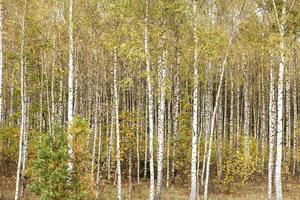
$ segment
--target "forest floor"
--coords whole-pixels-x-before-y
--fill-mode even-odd
[[[209,193],[209,199],[214,200],[263,200],[267,199],[266,184],[262,184],[250,185],[244,187],[235,192],[230,194],[218,193]],[[178,187],[172,187],[168,189],[164,187],[162,191],[163,195],[163,200],[189,200],[189,190],[185,187]],[[285,200],[300,200],[300,183],[293,181],[287,181],[284,183],[283,194]],[[15,191],[14,188],[15,186],[13,181],[7,179],[5,180],[1,179],[0,186],[0,200],[13,200]],[[149,191],[148,184],[142,183],[139,185],[135,185],[132,190],[131,199],[134,200],[144,200],[148,199]],[[102,200],[112,200],[117,199],[117,188],[113,186],[106,185],[102,185],[100,193],[101,197],[99,198]],[[128,190],[128,185],[125,185],[122,189],[123,199],[129,199]],[[35,200],[39,199],[35,197],[27,191],[25,192],[25,196],[24,200]]]

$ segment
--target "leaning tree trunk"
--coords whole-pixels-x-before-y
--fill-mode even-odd
[[[24,133],[26,116],[26,112],[25,91],[25,75],[24,77],[25,69],[24,57],[25,29],[25,21],[27,5],[27,0],[25,0],[24,5],[24,12],[22,17],[21,26],[21,44],[20,61],[21,73],[20,71],[21,91],[21,124],[20,128],[19,145],[18,165],[17,165],[16,186],[15,196],[15,200],[19,200],[20,198],[20,188],[23,186],[20,183],[21,172],[23,163],[22,164],[23,153]]]
[[[206,165],[206,173],[204,189],[204,200],[207,200],[208,198],[208,185],[210,173],[210,161],[211,157],[212,143],[214,130],[215,124],[215,120],[218,108],[220,95],[225,72],[225,66],[226,66],[229,54],[235,33],[236,30],[238,30],[239,20],[239,18],[245,5],[245,1],[242,5],[236,18],[236,24],[233,25],[235,32],[234,30],[230,38],[227,49],[226,54],[223,61],[221,69],[221,73],[219,83],[215,101],[215,105],[212,116],[210,128],[209,142],[208,147],[208,151]]]

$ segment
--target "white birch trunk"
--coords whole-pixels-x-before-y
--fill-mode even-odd
[[[149,144],[150,164],[150,192],[149,196],[150,200],[154,200],[154,193],[155,195],[154,186],[154,162],[153,141],[154,132],[153,111],[153,96],[152,92],[151,73],[150,55],[149,52],[149,42],[148,23],[149,13],[148,15],[149,9],[149,0],[146,0],[146,4],[145,27],[144,46],[146,61],[147,81],[147,89],[148,95],[147,93],[148,99],[148,115],[149,125],[148,123],[149,129]]]
[[[261,130],[262,152],[262,158],[263,166],[265,166],[265,162],[266,146],[266,131],[267,133],[266,126],[267,128],[266,123],[267,123],[266,118],[266,112],[267,112],[265,100],[265,92],[263,84],[264,84],[264,78],[262,74],[261,79],[261,94],[262,98],[261,100],[262,112],[260,113],[261,115]]]
[[[96,148],[98,132],[98,119],[99,99],[98,84],[97,82],[97,86],[95,98],[95,105],[94,122],[94,131],[93,144],[92,155],[91,172],[92,179],[94,179],[94,174],[95,162]]]
[[[111,180],[111,160],[113,148],[113,144],[115,128],[115,113],[113,109],[112,108],[111,117],[111,122],[110,135],[108,149],[107,167],[108,175],[108,180]]]
[[[250,127],[250,105],[249,94],[250,96],[249,87],[249,76],[248,71],[246,68],[246,66],[244,66],[244,74],[245,78],[244,87],[244,154],[245,156],[249,156],[250,148],[249,150],[249,145]]]
[[[177,46],[176,49],[176,71],[175,78],[174,97],[174,109],[173,136],[173,150],[172,157],[171,174],[171,178],[173,183],[175,180],[175,172],[176,154],[176,140],[178,136],[179,122],[178,118],[179,116],[180,97],[180,78],[179,74],[180,66],[180,56],[179,51]],[[179,41],[175,41],[177,42],[176,45],[180,44],[179,43]],[[179,40],[178,37],[177,40]]]
[[[129,157],[128,161],[129,167],[128,172],[129,170],[128,174],[129,174],[128,176],[129,186],[128,199],[131,199],[132,187],[132,146],[130,146],[129,153]]]
[[[14,88],[13,84],[14,80],[14,74],[12,71],[11,77],[10,92],[10,96],[9,103],[10,101],[9,114],[10,121],[9,122],[9,126],[13,126],[13,113],[14,97],[13,99],[14,93]]]
[[[166,187],[169,188],[170,182],[170,146],[171,130],[172,130],[171,127],[171,103],[169,100],[168,105],[168,112],[167,117],[168,115],[167,120],[168,120],[167,125],[168,123],[167,128],[168,126],[167,133],[167,159],[166,163],[167,167],[166,182]]]
[[[290,68],[288,67],[286,67],[286,86],[285,84],[286,92],[285,112],[285,116],[286,134],[285,142],[286,146],[285,150],[286,150],[285,155],[285,159],[289,165],[290,161],[290,147],[291,141],[290,141],[292,129],[291,124],[291,109],[290,92],[290,76],[289,72]]]
[[[101,157],[102,149],[102,126],[101,119],[100,117],[99,124],[99,131],[98,148],[97,162],[97,166],[96,183],[96,199],[98,199],[99,198],[100,176]],[[100,111],[99,115],[101,116],[101,103],[100,106]]]
[[[212,144],[214,129],[214,125],[217,112],[218,108],[220,95],[223,81],[224,80],[225,68],[229,54],[230,49],[232,44],[236,29],[237,30],[238,30],[239,20],[239,18],[245,5],[245,2],[244,2],[241,7],[237,16],[237,17],[234,22],[237,23],[233,25],[234,30],[230,38],[227,49],[226,54],[223,61],[221,68],[221,73],[218,88],[216,96],[215,105],[213,112],[210,129],[210,133],[208,150],[206,166],[206,175],[204,189],[204,200],[207,200],[208,198],[208,185],[210,173],[210,162],[211,156]]]
[[[161,199],[162,176],[163,164],[164,143],[164,130],[165,110],[165,99],[166,81],[165,83],[166,75],[166,54],[167,54],[166,50],[163,50],[163,53],[162,58],[159,58],[158,68],[158,85],[160,85],[159,97],[158,118],[158,142],[157,163],[157,192],[156,199],[159,200]]]
[[[274,73],[273,64],[274,60],[272,55],[271,61],[270,74],[270,84],[269,103],[269,151],[268,170],[268,199],[271,200],[272,198],[273,174],[274,164],[274,148],[275,142],[276,122],[276,109],[275,92]]]
[[[146,180],[147,176],[147,172],[148,156],[148,102],[146,97],[146,103],[145,107],[146,105],[145,117],[146,121],[145,119],[145,134],[144,138],[145,136],[144,145],[144,180]]]
[[[218,120],[217,141],[217,177],[219,181],[221,180],[222,172],[222,134],[223,116],[223,110],[222,105],[223,107],[222,101],[222,97],[221,97],[219,102],[218,103],[218,112],[217,114]],[[221,91],[222,93],[222,90]]]
[[[197,4],[195,0],[193,0],[192,4],[193,22],[193,40],[194,44],[193,65],[193,72],[194,70],[193,77],[193,106],[192,111],[193,109],[192,122],[192,144],[191,165],[191,183],[190,200],[196,200],[197,198],[197,146],[198,132],[197,130],[198,126],[197,122],[198,122],[198,87],[199,82],[198,71],[198,39],[196,34],[197,12]]]
[[[114,57],[113,76],[113,86],[114,84],[113,90],[114,96],[114,100],[115,106],[114,104],[115,114],[116,133],[116,145],[117,163],[117,169],[118,195],[118,200],[121,200],[122,198],[122,192],[121,173],[121,168],[120,141],[120,137],[119,118],[119,99],[117,81],[117,51],[115,46],[114,49]]]
[[[27,0],[25,0],[24,5],[24,12],[22,17],[21,26],[21,42],[20,63],[20,67],[21,67],[20,71],[21,91],[21,122],[19,140],[19,148],[18,163],[17,168],[16,183],[15,200],[19,200],[20,198],[20,188],[22,188],[22,184],[20,187],[20,177],[22,177],[22,176],[21,172],[23,163],[22,164],[23,152],[24,134],[26,113],[25,94],[24,96],[25,87],[24,82],[25,84],[25,79],[24,75],[25,71],[24,57],[25,29],[25,21],[27,5]]]
[[[278,75],[278,86],[277,107],[277,148],[276,155],[275,176],[275,186],[276,200],[280,200],[283,199],[282,192],[281,172],[282,154],[282,147],[283,125],[283,93],[284,77],[284,73],[286,61],[285,48],[286,50],[285,37],[285,23],[283,22],[287,19],[284,19],[280,20],[278,15],[277,10],[275,3],[275,0],[273,0],[273,4],[277,19],[280,36],[280,61]],[[283,0],[282,11],[282,18],[286,18],[286,0]]]
[[[69,43],[69,62],[68,83],[68,108],[67,117],[68,127],[70,127],[73,119],[73,80],[74,66],[73,59],[74,51],[73,30],[73,0],[69,0],[69,25],[68,29]],[[72,179],[71,174],[73,170],[73,166],[72,159],[74,158],[73,145],[73,134],[69,132],[68,133],[67,137],[68,145],[68,153],[70,157],[70,159],[68,162],[68,173],[69,183]]]
[[[241,97],[240,92],[241,94],[240,89],[239,83],[238,82],[237,93],[236,97],[237,99],[237,112],[236,116],[237,114],[236,121],[236,147],[238,151],[240,147],[240,123],[241,119],[240,121],[241,106],[241,102],[240,95]]]
[[[295,78],[293,81],[293,170],[292,172],[293,176],[295,175],[297,167],[297,161],[298,151],[297,153],[298,145],[298,141],[299,139],[297,134],[298,128],[298,120],[297,97],[297,79]],[[296,64],[295,67],[296,69]],[[298,76],[294,76],[296,77]]]
[[[140,120],[139,122],[140,116],[139,112],[140,110],[140,98],[138,98],[137,114],[136,129],[136,149],[137,165],[137,184],[141,183],[140,182],[140,137],[139,133],[140,127]]]
[[[231,76],[230,81],[230,88],[231,86],[230,91],[230,117],[229,134],[229,150],[230,158],[232,158],[232,154],[233,140],[234,124],[234,90],[233,73],[231,69],[230,76]]]

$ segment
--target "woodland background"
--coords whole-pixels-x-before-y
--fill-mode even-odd
[[[299,52],[300,38],[300,0],[292,0],[92,0],[0,0],[0,199],[38,199],[49,200],[78,199],[192,199],[300,199],[300,182],[299,147],[300,77]]]

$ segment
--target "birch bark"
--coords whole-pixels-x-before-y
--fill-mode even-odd
[[[275,176],[275,186],[276,200],[280,200],[283,199],[282,192],[281,172],[282,154],[282,145],[283,125],[283,89],[284,73],[286,62],[286,58],[285,51],[286,47],[285,36],[285,28],[286,6],[286,0],[282,0],[282,19],[279,19],[279,16],[277,12],[277,8],[275,2],[275,0],[273,0],[273,5],[276,15],[276,17],[278,25],[280,37],[280,61],[278,75],[278,84],[277,105],[277,148],[276,155]]]
[[[197,122],[198,122],[198,87],[199,82],[198,69],[198,38],[196,34],[197,12],[197,5],[196,0],[193,0],[192,4],[193,22],[193,40],[194,44],[193,63],[193,71],[194,69],[193,78],[193,106],[192,111],[193,109],[192,122],[192,144],[191,165],[191,185],[190,200],[196,200],[197,198],[197,148],[198,132],[197,130],[198,126]]]
[[[161,58],[159,58],[158,68],[158,85],[160,85],[159,98],[158,119],[158,142],[157,163],[157,192],[156,199],[159,200],[161,199],[162,176],[163,164],[164,143],[164,135],[165,105],[165,97],[166,81],[165,83],[166,75],[166,54],[167,54],[166,50],[163,50],[163,54]]]
[[[122,198],[122,192],[121,173],[121,168],[120,141],[120,137],[119,118],[119,99],[117,77],[117,50],[115,46],[114,48],[114,53],[113,77],[113,82],[114,104],[115,116],[116,134],[116,144],[117,162],[117,168],[118,196],[118,200],[121,200]]]
[[[25,94],[24,95],[25,87],[25,79],[24,75],[25,71],[24,54],[25,32],[25,22],[27,6],[27,0],[24,1],[24,6],[23,15],[21,21],[21,44],[20,61],[21,71],[20,71],[21,91],[21,124],[20,128],[19,145],[18,165],[17,165],[16,186],[15,196],[15,200],[19,200],[20,198],[20,189],[23,185],[20,185],[20,177],[22,176],[21,172],[23,163],[22,164],[23,152],[24,134],[26,113]]]
[[[274,66],[273,61],[274,63],[273,55],[271,55],[270,77],[270,84],[269,103],[269,151],[268,170],[268,199],[271,200],[272,198],[273,175],[274,163],[274,148],[275,142],[276,122],[276,108],[275,91],[274,70]]]
[[[73,30],[73,0],[69,0],[69,25],[68,29],[69,45],[69,62],[68,83],[68,110],[67,115],[68,127],[70,127],[73,119],[73,75],[74,71],[73,60],[74,51]],[[74,158],[73,145],[73,134],[68,131],[67,139],[68,143],[68,153],[70,157],[70,159],[68,162],[68,173],[69,183],[72,179],[71,174],[73,170],[73,166],[72,159]]]
[[[148,111],[148,115],[149,125],[148,123],[149,129],[149,144],[150,164],[150,192],[149,196],[150,200],[154,200],[154,193],[155,195],[154,188],[154,161],[153,142],[154,130],[153,113],[154,115],[153,108],[153,96],[152,92],[151,71],[150,57],[149,50],[149,34],[148,30],[149,22],[149,0],[146,0],[145,20],[144,41],[144,46],[146,61],[147,80],[147,85]]]

